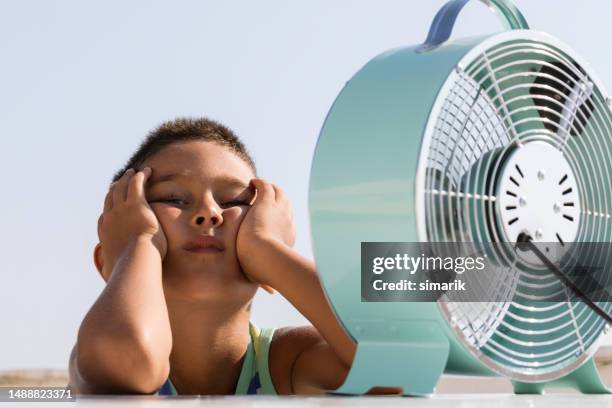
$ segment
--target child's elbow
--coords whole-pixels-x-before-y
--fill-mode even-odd
[[[154,353],[152,347],[148,346],[146,341],[125,339],[119,342],[115,339],[96,338],[96,340],[84,342],[79,341],[75,347],[74,354],[74,361],[70,362],[75,367],[71,371],[71,384],[78,384],[76,393],[97,394],[151,394],[157,391],[167,379],[170,370],[168,358],[162,358]]]

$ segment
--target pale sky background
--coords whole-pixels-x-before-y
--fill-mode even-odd
[[[165,120],[179,116],[207,116],[222,121],[237,132],[252,152],[262,176],[281,185],[293,203],[298,233],[296,247],[305,256],[312,257],[307,209],[308,176],[317,136],[329,107],[346,81],[372,57],[390,48],[421,43],[442,0],[178,1],[13,1],[0,2],[0,133],[5,150],[0,161],[1,202],[0,207],[0,254],[1,264],[0,307],[2,311],[0,368],[65,368],[81,320],[104,286],[92,263],[92,249],[97,241],[96,223],[111,175],[121,167],[149,130]],[[589,61],[609,90],[612,86],[612,57],[609,31],[612,3],[596,0],[515,0],[533,28],[556,35]],[[254,321],[264,327],[307,323],[282,297],[259,294],[254,307]],[[501,25],[482,4],[473,1],[459,19],[455,37],[498,31]]]

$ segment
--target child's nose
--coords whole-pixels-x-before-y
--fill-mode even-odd
[[[203,226],[208,228],[217,227],[223,223],[222,211],[211,193],[206,193],[197,203],[195,210],[192,214],[191,219],[191,224],[199,227]]]
[[[192,222],[197,226],[201,226],[212,227],[219,226],[223,221],[220,209],[212,202],[203,202],[195,212],[192,218]]]
[[[207,217],[200,215],[196,216],[195,220],[195,224],[199,226],[204,225],[208,219],[209,224],[212,224],[209,226],[216,226],[220,224],[221,222],[221,216],[217,214],[213,213],[211,216]]]

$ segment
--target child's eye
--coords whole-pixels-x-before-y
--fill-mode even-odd
[[[178,206],[182,206],[186,205],[186,201],[174,196],[171,196],[162,198],[158,199],[152,201],[154,202],[159,202],[172,204]]]
[[[250,202],[245,200],[233,200],[231,201],[225,202],[221,204],[222,209],[223,208],[227,208],[237,206],[249,206],[250,204]]]
[[[163,201],[168,202],[179,205],[183,205],[187,204],[183,200],[175,198],[171,198],[173,199],[167,199]]]

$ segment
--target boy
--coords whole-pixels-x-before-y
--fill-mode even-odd
[[[149,135],[125,166],[114,178],[98,222],[99,242],[94,249],[94,264],[107,284],[81,324],[69,362],[70,386],[76,393],[153,393],[206,394],[263,393],[276,394],[311,394],[337,389],[347,376],[356,348],[354,342],[343,330],[326,299],[313,264],[293,250],[294,229],[290,204],[279,187],[256,177],[255,165],[241,142],[228,128],[208,119],[179,119],[163,124]],[[251,302],[259,286],[272,294],[276,289],[295,306],[314,326],[292,327],[260,331],[249,323]]]

